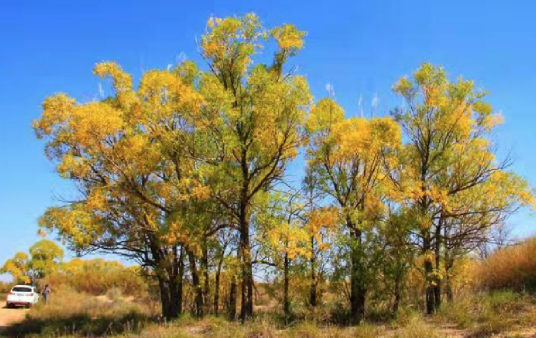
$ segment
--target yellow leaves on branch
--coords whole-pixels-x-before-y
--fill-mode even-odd
[[[74,245],[80,248],[84,248],[101,234],[102,226],[101,220],[96,219],[80,204],[76,204],[68,207],[58,207],[48,209],[44,215],[39,219],[38,224],[40,227],[50,231],[57,230],[61,237],[68,237]]]
[[[168,71],[156,70],[152,70],[143,75],[138,92],[139,97],[143,102],[144,119],[154,123],[164,118],[169,118],[177,112],[181,112],[187,116],[195,116],[199,113],[203,100],[200,94],[195,91],[191,85],[185,84],[181,77],[174,73]]]
[[[94,74],[100,77],[111,77],[113,81],[113,85],[115,90],[119,92],[127,91],[132,89],[132,77],[128,74],[123,71],[120,66],[113,62],[104,62],[96,65],[94,69]]]
[[[214,18],[210,18],[207,24],[207,30],[201,40],[202,53],[205,58],[211,60],[215,69],[219,71],[230,65],[226,62],[232,60],[232,71],[240,74],[244,73],[251,62],[251,57],[257,47],[256,40],[266,34],[262,29],[258,18],[255,14],[251,13],[239,18],[229,17],[224,19]]]
[[[289,24],[274,28],[271,33],[277,42],[279,47],[281,50],[293,52],[299,50],[303,47],[305,32],[298,30],[296,26]]]
[[[53,96],[46,98],[43,104],[43,113],[41,118],[33,122],[33,126],[36,132],[38,137],[43,137],[49,135],[54,132],[57,127],[65,122],[71,113],[75,103],[75,99],[68,97],[65,93],[60,93]]]
[[[401,138],[400,129],[397,123],[390,118],[377,118],[373,119],[349,118],[335,125],[331,137],[327,142],[331,141],[338,146],[334,154],[335,161],[347,161],[354,158],[359,157],[366,163],[372,161],[386,150],[395,150],[400,144]]]
[[[335,233],[337,228],[340,223],[340,214],[336,208],[323,208],[321,209],[313,210],[308,213],[308,221],[305,227],[305,230],[309,237],[313,237],[318,245],[319,250],[323,251],[329,248],[329,244],[323,242],[323,232],[330,233]],[[311,251],[307,251],[308,253]]]
[[[333,100],[329,98],[323,98],[317,102],[317,104],[312,107],[309,117],[306,123],[306,127],[307,131],[311,134],[319,132],[328,132],[332,126],[340,122],[344,119],[344,112],[342,108]]]
[[[308,251],[306,244],[309,239],[306,231],[301,227],[295,223],[283,223],[272,228],[268,233],[268,239],[271,246],[275,248],[277,252],[283,252],[287,254],[290,260],[292,260],[301,255],[306,255]]]
[[[123,107],[129,107],[135,103],[136,99],[132,89],[133,84],[131,75],[123,71],[121,67],[114,62],[103,62],[96,65],[93,72],[96,75],[102,78],[109,77],[112,79],[112,85],[116,94],[116,99],[118,104]]]

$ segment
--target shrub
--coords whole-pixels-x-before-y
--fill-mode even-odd
[[[475,268],[476,274],[476,284],[481,288],[494,290],[507,288],[519,291],[536,291],[536,238],[531,238],[518,245],[498,250],[486,259],[478,263]]]
[[[121,293],[121,295],[139,297],[147,294],[147,283],[139,274],[136,267],[126,267],[118,262],[112,261],[106,261],[102,259],[83,260],[79,259],[74,259],[69,262],[65,263],[62,268],[41,281],[41,284],[49,284],[55,288],[60,288],[64,286],[71,288],[79,292],[94,295],[104,295],[110,292]]]
[[[2,294],[9,293],[14,284],[10,283],[7,283],[0,281],[0,294]]]

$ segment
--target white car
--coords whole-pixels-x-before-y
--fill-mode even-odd
[[[31,286],[21,285],[15,285],[11,290],[7,297],[6,306],[9,308],[19,306],[31,307],[39,301],[39,294],[35,287]]]

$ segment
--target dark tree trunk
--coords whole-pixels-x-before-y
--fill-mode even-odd
[[[181,312],[182,297],[181,290],[183,288],[179,288],[179,284],[174,280],[170,280],[167,278],[159,277],[158,279],[160,292],[160,296],[162,307],[162,315],[167,319],[173,319],[178,318]]]
[[[289,268],[290,262],[288,257],[288,253],[285,253],[284,258],[284,282],[283,299],[284,311],[285,319],[288,324],[288,321],[290,317],[290,310],[289,289]]]
[[[395,290],[394,299],[392,310],[393,314],[397,314],[399,307],[399,306],[401,299],[401,294],[399,289]]]
[[[157,245],[158,241],[153,238],[148,238],[152,257],[153,257],[154,265],[159,285],[160,297],[162,312],[162,316],[168,319],[173,319],[178,317],[180,313],[180,309],[178,304],[179,298],[177,280],[177,274],[178,260],[176,247],[171,249],[171,254]]]
[[[431,261],[427,261],[424,263],[425,273],[427,275],[426,282],[426,292],[425,290],[426,298],[426,311],[429,315],[434,313],[436,308],[435,305],[435,289],[433,285],[432,284],[432,280],[431,276],[433,273],[433,267]]]
[[[396,278],[395,276],[394,295],[394,300],[393,304],[392,309],[393,314],[397,314],[399,307],[401,299],[401,295],[402,289],[401,285],[402,283],[400,274],[397,273]]]
[[[180,315],[179,302],[178,284],[176,280],[171,280],[169,281],[170,303],[170,308],[171,318],[176,318]]]
[[[234,320],[236,319],[236,315],[237,295],[237,283],[236,278],[237,277],[233,276],[230,283],[229,299],[228,306],[228,313],[229,319]]]
[[[192,282],[194,290],[195,298],[195,304],[194,315],[199,318],[202,318],[204,314],[203,309],[203,294],[198,271],[197,269],[195,257],[192,253],[188,253],[190,269],[192,277]]]
[[[446,259],[446,267],[445,265],[446,273],[446,282],[445,289],[448,303],[449,302],[453,302],[453,293],[450,275],[451,271],[453,267],[454,263],[452,259]]]
[[[160,297],[162,312],[162,316],[167,319],[172,319],[170,305],[170,298],[169,285],[166,283],[164,278],[160,276],[158,276],[159,289],[160,293]]]
[[[436,271],[439,271],[441,259],[441,242],[442,244],[441,237],[441,220],[440,220],[435,233],[435,267]],[[434,304],[436,312],[440,308],[441,304],[441,280],[437,272],[434,276],[434,296],[435,300]]]
[[[219,315],[219,308],[220,288],[220,284],[222,265],[223,265],[224,253],[222,253],[222,255],[218,263],[218,265],[215,276],[214,303],[213,301],[214,313],[216,316]]]
[[[317,305],[317,287],[318,281],[317,283],[316,268],[316,260],[314,252],[314,237],[311,237],[311,250],[312,254],[310,259],[311,269],[311,282],[310,291],[309,302],[311,306],[311,307],[315,308]]]
[[[242,265],[242,274],[241,297],[241,313],[240,317],[242,321],[244,321],[253,316],[253,274],[249,233],[249,215],[247,211],[247,206],[243,205],[241,209],[240,230],[240,254]]]
[[[203,286],[202,290],[203,296],[203,303],[206,308],[205,312],[209,312],[210,301],[209,296],[210,298],[210,281],[208,261],[208,245],[205,240],[203,244],[202,253],[202,259],[201,259],[203,278]]]
[[[434,280],[433,271],[434,273],[433,265],[432,261],[430,257],[426,257],[424,263],[424,267],[426,286],[425,285],[426,310],[427,314],[433,314],[436,308],[435,303],[435,289],[433,285]],[[423,236],[423,255],[430,255],[431,245],[431,241],[430,234],[428,230],[424,230]]]
[[[183,313],[183,284],[185,268],[184,261],[184,250],[181,246],[178,265],[177,296],[178,309],[178,313],[181,314]]]
[[[362,241],[362,233],[358,230],[354,230],[352,233],[354,242],[352,243],[351,250],[351,274],[350,278],[351,280],[350,309],[350,322],[354,325],[360,324],[365,315],[366,288],[363,276],[362,255],[361,249]],[[356,227],[350,226],[351,229]]]

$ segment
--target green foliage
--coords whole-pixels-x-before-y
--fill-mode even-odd
[[[29,267],[33,272],[35,278],[40,279],[52,273],[56,270],[63,258],[64,254],[63,249],[55,243],[49,240],[43,239],[32,246],[29,250],[31,257],[29,264]]]
[[[0,273],[9,273],[17,283],[24,284],[28,284],[40,279],[41,279],[57,270],[63,258],[63,249],[55,243],[49,240],[43,239],[32,246],[29,250],[30,256],[23,252],[18,252],[13,258],[6,261],[0,272]]]

